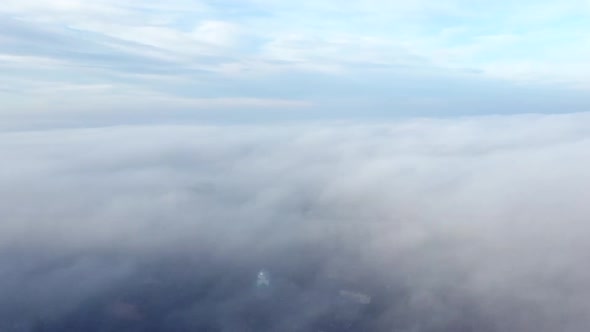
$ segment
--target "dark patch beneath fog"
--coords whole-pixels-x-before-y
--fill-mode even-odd
[[[53,300],[58,303],[30,303],[21,307],[26,314],[17,315],[8,311],[4,314],[3,330],[8,331],[218,331],[387,331],[393,330],[408,331],[498,331],[492,317],[476,307],[477,301],[443,289],[436,303],[426,304],[414,301],[412,288],[402,276],[383,278],[379,271],[349,257],[338,257],[350,264],[344,274],[327,273],[326,265],[337,258],[329,254],[301,248],[294,248],[273,257],[253,257],[240,261],[207,255],[177,254],[169,257],[149,258],[133,257],[133,272],[112,280],[100,290],[90,293],[62,312],[55,312],[43,306],[59,305],[63,301],[72,301],[66,296],[72,289],[89,282],[88,275],[61,285],[56,285],[65,296],[55,293]],[[20,277],[50,288],[43,276],[58,274],[65,275],[89,258],[70,258],[25,271]],[[257,287],[256,278],[261,266],[270,274],[270,284],[266,287]],[[111,266],[103,266],[106,270],[121,264],[121,258],[101,257],[101,261],[112,260]]]

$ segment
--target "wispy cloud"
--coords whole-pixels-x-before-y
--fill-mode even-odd
[[[306,1],[295,3],[265,0],[212,2],[208,1],[170,1],[163,4],[152,1],[103,1],[96,3],[77,0],[48,1],[44,0],[9,0],[0,9],[1,22],[0,55],[3,77],[21,82],[21,93],[3,95],[7,104],[22,104],[21,97],[29,91],[24,83],[27,79],[33,92],[36,80],[64,84],[125,86],[157,94],[167,94],[171,98],[286,99],[318,105],[318,112],[345,104],[352,98],[358,100],[372,98],[373,105],[364,104],[365,109],[391,102],[391,93],[431,101],[440,99],[439,92],[454,86],[466,87],[462,97],[447,96],[445,101],[432,106],[427,114],[437,114],[449,104],[460,108],[466,96],[479,96],[481,105],[491,102],[487,95],[502,93],[502,86],[511,86],[514,94],[523,96],[525,104],[535,102],[527,91],[535,88],[541,95],[553,90],[556,99],[564,90],[571,90],[578,105],[590,105],[590,101],[583,92],[589,85],[586,64],[589,41],[585,34],[590,11],[584,2],[571,0],[560,4],[540,2],[492,3],[453,1],[429,2],[374,1],[358,2]],[[397,115],[421,115],[425,112],[406,103],[402,106],[371,110],[376,113],[392,112]],[[536,112],[505,100],[509,112]],[[488,112],[484,106],[477,109],[462,109],[466,114]],[[552,112],[565,111],[555,103]],[[64,92],[60,98],[70,99]]]

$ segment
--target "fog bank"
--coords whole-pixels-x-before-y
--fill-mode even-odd
[[[587,331],[590,327],[589,205],[590,116],[584,113],[558,116],[542,115],[460,118],[444,120],[417,119],[385,124],[349,124],[345,123],[256,126],[136,126],[0,133],[0,331],[507,331]]]

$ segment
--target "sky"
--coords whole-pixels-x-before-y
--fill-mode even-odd
[[[590,66],[587,61],[590,56],[590,2],[581,0],[551,1],[389,1],[379,0],[359,1],[189,0],[154,1],[124,0],[5,0],[0,11],[0,80],[1,115],[4,128],[68,126],[199,121],[243,122],[276,120],[369,119],[523,113],[566,113],[586,111],[590,103]]]

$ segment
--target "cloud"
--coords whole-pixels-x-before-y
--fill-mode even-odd
[[[86,129],[10,132],[1,133],[0,199],[0,325],[5,331],[122,330],[186,331],[193,330],[233,331],[237,329],[296,331],[389,330],[438,331],[476,330],[495,331],[583,331],[590,325],[586,315],[589,285],[585,255],[589,251],[586,198],[589,138],[588,114],[479,117],[443,120],[420,119],[378,124],[322,123],[266,126],[248,125],[203,126],[189,125],[124,126]],[[256,279],[262,270],[270,283],[257,286]]]
[[[0,9],[1,24],[0,55],[3,80],[20,82],[18,91],[9,83],[2,83],[3,99],[6,104],[26,113],[35,110],[27,101],[35,98],[36,82],[42,81],[68,85],[125,86],[124,90],[147,91],[173,99],[194,98],[196,103],[203,98],[252,99],[288,99],[322,106],[308,117],[351,104],[373,113],[412,116],[443,114],[489,113],[487,95],[501,95],[507,86],[513,89],[512,95],[527,95],[524,104],[536,103],[526,89],[558,101],[565,89],[571,91],[574,104],[587,106],[587,45],[586,31],[588,8],[583,2],[573,1],[558,4],[521,2],[517,4],[453,1],[431,2],[369,1],[361,2],[305,1],[295,4],[265,0],[212,2],[175,0],[162,4],[151,1],[102,1],[98,3],[83,1],[9,0]],[[460,108],[466,103],[452,94],[441,101],[440,92],[454,86],[461,86],[461,96],[479,98],[474,107]],[[518,113],[536,111],[513,101],[513,97],[501,98],[502,112]],[[551,112],[577,112],[579,107],[563,108],[557,101],[545,107]],[[408,96],[409,103],[391,105],[391,93]],[[105,95],[101,103],[116,100],[117,94]],[[71,95],[61,91],[55,98],[69,100]],[[84,105],[92,105],[97,100],[91,95]],[[139,97],[133,107],[138,109],[143,103]],[[231,117],[220,111],[219,120]],[[59,109],[48,107],[48,112],[59,113]]]

